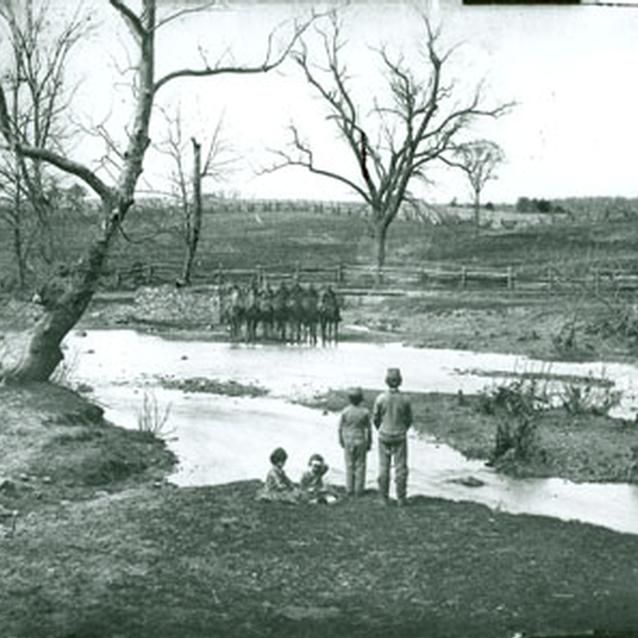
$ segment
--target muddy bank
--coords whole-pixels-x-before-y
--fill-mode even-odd
[[[162,482],[166,474],[176,462],[174,455],[165,447],[164,442],[145,432],[127,430],[113,425],[103,419],[103,410],[76,393],[65,388],[49,384],[33,384],[23,387],[0,387],[0,476],[4,486],[0,491],[0,505],[10,509],[19,509],[21,518],[26,512],[47,503],[57,503],[62,499],[91,498],[101,491],[116,491],[143,482]]]
[[[475,505],[414,496],[406,509],[380,506],[375,493],[330,507],[274,505],[254,502],[258,481],[207,488],[175,488],[161,481],[175,461],[160,442],[145,434],[120,429],[103,422],[100,410],[73,392],[47,385],[24,389],[0,388],[0,459],[6,479],[0,492],[2,508],[19,510],[14,532],[0,534],[0,621],[5,636],[16,638],[58,638],[120,635],[153,638],[228,636],[410,636],[491,638],[512,635],[517,631],[628,631],[638,626],[636,556],[638,537],[540,517],[508,515]],[[418,407],[418,421],[427,422],[426,407],[444,408],[433,400]]]
[[[634,422],[612,419],[606,416],[588,413],[571,414],[562,409],[552,409],[541,412],[537,418],[537,430],[529,457],[524,459],[509,455],[495,461],[495,466],[499,471],[518,477],[560,477],[576,482],[638,482],[638,426]],[[413,403],[415,427],[418,431],[458,450],[468,457],[486,460],[493,460],[499,416],[484,412],[480,397],[459,395],[408,393]],[[335,390],[300,402],[309,407],[335,412],[347,405],[346,390]],[[372,406],[378,391],[364,390],[365,405]]]

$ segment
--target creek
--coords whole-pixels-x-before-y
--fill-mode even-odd
[[[66,342],[71,381],[92,385],[95,399],[105,407],[106,417],[119,425],[135,429],[145,390],[151,390],[159,406],[170,406],[168,443],[179,459],[179,466],[169,480],[181,486],[208,485],[265,477],[270,450],[282,445],[290,454],[286,469],[291,478],[298,479],[311,453],[321,452],[331,468],[328,481],[343,484],[343,461],[336,434],[337,416],[290,402],[323,390],[354,385],[381,390],[386,367],[401,367],[406,391],[472,393],[490,384],[490,373],[548,370],[550,364],[517,356],[452,350],[409,348],[399,344],[345,343],[325,348],[273,345],[249,346],[214,342],[171,340],[127,330],[96,330],[68,335]],[[497,474],[480,460],[469,460],[450,447],[412,433],[409,450],[409,492],[458,501],[474,501],[506,512],[535,514],[591,523],[638,535],[638,487],[626,484],[573,483],[562,479],[517,479]],[[638,379],[638,368],[627,364],[569,363],[551,363],[551,374],[603,377],[623,393],[616,414],[628,416],[635,413],[634,379]],[[270,391],[266,397],[236,397],[161,388],[158,377],[168,375],[180,380],[196,377],[258,385]],[[373,445],[368,467],[368,485],[375,487],[376,451]],[[471,476],[484,484],[475,488],[457,482]]]

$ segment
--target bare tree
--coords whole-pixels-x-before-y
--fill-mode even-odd
[[[157,93],[167,84],[185,78],[197,78],[226,74],[264,73],[278,67],[285,59],[310,22],[294,23],[292,34],[283,47],[276,47],[273,32],[268,40],[264,57],[258,65],[248,66],[204,59],[200,67],[176,69],[156,78],[155,64],[156,38],[162,27],[179,15],[184,16],[184,10],[165,17],[158,16],[157,0],[141,0],[139,11],[134,10],[123,0],[109,0],[109,4],[127,26],[135,45],[135,58],[132,62],[132,111],[126,131],[125,149],[118,149],[121,165],[113,183],[108,183],[90,167],[51,147],[35,145],[23,140],[9,108],[4,84],[0,84],[0,133],[8,149],[14,149],[21,156],[37,162],[45,162],[82,181],[100,198],[101,223],[99,236],[88,244],[82,257],[71,268],[59,292],[44,296],[45,308],[41,317],[25,336],[23,346],[15,361],[4,365],[0,373],[5,380],[17,382],[47,380],[62,358],[61,341],[82,316],[94,294],[112,244],[134,202],[135,192],[150,142],[149,127]]]
[[[181,112],[178,108],[174,116],[164,111],[167,127],[167,137],[159,149],[169,157],[173,165],[170,181],[172,189],[171,195],[177,200],[181,216],[178,235],[184,246],[184,259],[180,281],[180,285],[189,285],[200,236],[203,216],[202,197],[202,183],[206,180],[219,181],[225,177],[235,159],[230,154],[230,149],[222,138],[223,118],[219,119],[211,134],[205,135],[208,139],[204,142],[199,142],[194,135],[188,141],[185,134]],[[189,178],[186,167],[188,152],[192,152],[192,171]],[[202,154],[202,143],[206,148]]]
[[[35,147],[48,147],[60,150],[60,144],[68,130],[63,115],[72,93],[64,81],[64,69],[73,48],[88,29],[87,23],[77,11],[63,27],[56,29],[49,19],[51,8],[49,0],[25,0],[20,3],[8,1],[0,6],[0,17],[12,59],[5,69],[3,81],[6,88],[7,108],[13,124],[13,144],[0,153],[0,184],[12,203],[3,208],[3,216],[11,231],[13,248],[19,286],[24,288],[30,253],[50,263],[55,252],[54,231],[51,221],[52,203],[47,193],[49,180],[42,159],[26,157],[18,151],[17,143]]]
[[[490,140],[475,140],[460,145],[456,148],[452,159],[442,158],[444,162],[463,171],[468,179],[473,195],[474,220],[476,231],[480,229],[480,202],[481,194],[487,182],[497,178],[497,169],[506,159],[500,146]]]
[[[290,127],[292,140],[288,149],[275,151],[279,158],[267,172],[290,166],[304,167],[313,173],[338,181],[356,192],[370,208],[376,244],[378,277],[385,262],[387,230],[404,204],[412,198],[409,188],[416,179],[427,179],[426,170],[435,162],[454,150],[456,137],[475,120],[482,117],[494,118],[504,113],[509,105],[484,107],[480,84],[464,101],[462,88],[444,78],[444,71],[452,51],[439,52],[440,32],[434,29],[426,16],[421,16],[425,33],[425,66],[411,67],[402,55],[392,55],[386,46],[377,51],[384,69],[388,98],[384,104],[377,95],[369,109],[365,109],[353,90],[344,52],[346,43],[341,34],[342,26],[336,14],[332,12],[330,29],[316,29],[322,44],[321,62],[311,61],[307,44],[303,42],[294,57],[308,82],[327,107],[327,120],[333,124],[348,148],[356,177],[318,165],[311,144],[303,138],[295,124]]]

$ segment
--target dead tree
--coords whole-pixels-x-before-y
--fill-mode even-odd
[[[480,200],[481,194],[487,182],[497,178],[496,170],[505,159],[503,151],[496,143],[488,140],[476,140],[459,145],[455,150],[452,158],[442,157],[443,161],[450,166],[457,168],[463,171],[469,182],[473,196],[474,221],[477,233],[480,226]]]
[[[205,151],[202,159],[202,143],[192,136],[189,143],[184,133],[184,125],[179,108],[174,116],[164,111],[164,115],[167,125],[167,136],[163,143],[158,146],[159,150],[170,158],[173,167],[170,178],[171,186],[171,196],[177,201],[181,216],[179,227],[177,234],[184,247],[184,260],[179,285],[190,285],[191,277],[200,236],[203,218],[202,195],[202,183],[206,180],[221,181],[228,173],[234,160],[228,146],[222,138],[223,121],[221,117],[211,134],[206,135]],[[185,168],[186,154],[192,150],[193,166],[190,179]]]
[[[18,143],[38,148],[45,147],[61,150],[60,142],[69,131],[63,116],[73,92],[64,81],[64,69],[74,47],[88,30],[87,24],[80,13],[73,14],[68,23],[59,28],[52,26],[50,18],[51,7],[49,0],[25,0],[19,4],[11,2],[0,5],[0,24],[5,35],[10,61],[5,68],[4,82],[8,111],[11,115],[12,143],[0,153],[0,186],[9,196],[12,204],[2,208],[1,213],[11,232],[19,288],[24,288],[31,255],[50,265],[56,251],[52,220],[52,205],[47,193],[47,181],[49,177],[40,158],[26,156],[19,152]]]
[[[355,93],[346,63],[345,42],[341,34],[342,26],[336,15],[332,12],[330,28],[317,30],[322,46],[321,56],[312,60],[307,42],[302,42],[294,58],[310,86],[321,98],[327,109],[326,119],[336,127],[352,158],[352,175],[319,165],[311,144],[303,138],[296,125],[291,125],[291,142],[287,149],[274,151],[278,158],[266,172],[292,166],[304,167],[312,173],[330,178],[344,184],[358,194],[370,209],[376,245],[377,268],[379,277],[386,258],[386,239],[389,226],[397,216],[403,204],[411,200],[410,187],[414,181],[426,178],[426,172],[432,164],[453,151],[458,137],[477,118],[495,118],[506,112],[510,104],[485,107],[480,84],[467,99],[463,99],[464,88],[445,78],[444,73],[452,51],[439,52],[440,32],[434,29],[426,16],[421,15],[425,36],[425,65],[412,67],[401,54],[392,55],[386,46],[377,51],[384,69],[387,94],[384,102],[376,95],[369,109]]]
[[[0,133],[7,149],[15,149],[20,156],[38,162],[44,162],[82,181],[100,198],[101,219],[99,236],[87,245],[83,255],[70,269],[63,291],[45,307],[42,316],[26,334],[18,354],[11,363],[5,362],[0,372],[0,376],[7,381],[22,382],[47,380],[62,358],[61,341],[82,316],[94,294],[111,247],[134,202],[136,187],[143,168],[145,155],[150,144],[149,127],[157,93],[166,85],[184,78],[199,78],[225,74],[264,73],[276,68],[282,63],[310,22],[295,25],[285,45],[275,51],[274,34],[269,38],[263,60],[255,66],[244,66],[203,59],[200,67],[176,69],[156,78],[155,63],[156,40],[163,26],[180,16],[194,12],[190,7],[164,17],[158,16],[157,0],[140,0],[140,11],[135,11],[123,0],[109,0],[109,4],[127,26],[135,45],[135,54],[132,63],[133,78],[131,82],[133,105],[126,131],[125,148],[118,149],[121,164],[113,184],[109,183],[90,167],[50,147],[33,145],[22,139],[9,109],[4,84],[0,82]]]

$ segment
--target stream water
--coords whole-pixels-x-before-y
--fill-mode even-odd
[[[328,481],[343,484],[343,457],[336,438],[336,415],[292,404],[289,399],[325,389],[356,385],[381,389],[386,367],[401,366],[407,391],[474,392],[490,384],[486,372],[548,370],[548,364],[519,357],[462,351],[408,348],[397,344],[344,343],[332,348],[309,348],[274,345],[248,346],[209,342],[168,340],[125,330],[71,334],[66,341],[73,380],[90,384],[110,420],[126,427],[136,427],[144,389],[151,387],[160,406],[171,406],[168,426],[172,431],[169,443],[181,462],[170,480],[179,485],[207,485],[266,476],[269,452],[280,444],[290,453],[286,470],[294,480],[300,476],[311,453],[321,451],[331,468]],[[620,484],[576,484],[560,479],[515,479],[499,475],[479,461],[469,460],[453,449],[414,434],[409,445],[409,493],[476,502],[512,513],[530,513],[583,521],[624,532],[638,533],[638,486]],[[199,376],[257,384],[271,391],[267,397],[249,398],[185,392],[160,388],[157,379],[163,374],[185,379]],[[626,415],[635,413],[634,379],[638,379],[638,368],[622,364],[559,364],[552,364],[552,374],[606,376],[624,395],[617,411]],[[376,470],[375,448],[369,456],[368,483],[373,487]],[[482,487],[469,487],[455,481],[472,476],[483,482]]]

